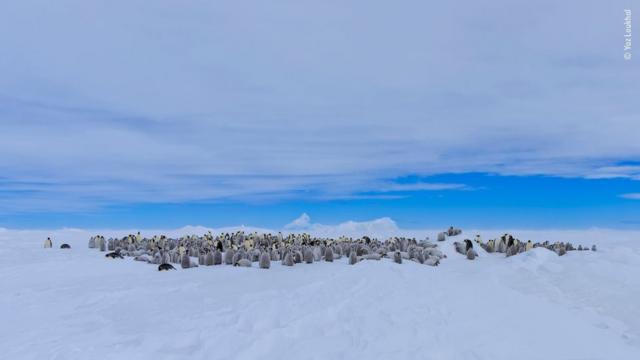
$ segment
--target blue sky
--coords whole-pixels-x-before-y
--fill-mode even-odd
[[[623,60],[624,8],[633,8],[630,1],[465,1],[433,3],[418,0],[394,4],[384,1],[220,1],[64,0],[59,2],[28,0],[0,3],[0,42],[4,44],[0,60],[0,227],[174,227],[189,224],[216,226],[243,224],[278,228],[305,212],[321,224],[390,217],[403,227],[439,227],[454,223],[471,227],[526,227],[531,228],[640,227],[640,70],[637,59]]]

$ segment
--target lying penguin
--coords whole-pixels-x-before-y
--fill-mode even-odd
[[[242,258],[235,262],[234,266],[245,267],[250,267],[252,266],[252,262],[248,259]]]
[[[114,259],[120,258],[118,259],[124,259],[124,258],[120,253],[119,251],[115,251],[113,252],[108,253],[104,256],[107,258]]]
[[[62,244],[60,247],[60,249],[71,249],[71,246],[65,243],[66,244]]]
[[[163,263],[158,266],[158,271],[162,271],[177,270],[172,265],[167,263]]]

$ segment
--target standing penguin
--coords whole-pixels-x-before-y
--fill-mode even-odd
[[[205,257],[205,264],[206,266],[210,266],[214,265],[214,256],[212,251],[208,251]]]
[[[181,266],[183,269],[187,269],[190,268],[191,264],[190,258],[187,252],[185,252],[182,256],[181,262]]]
[[[44,248],[52,248],[52,239],[51,241],[50,237],[46,237],[48,238],[44,241]]]
[[[213,265],[221,265],[223,261],[221,250],[217,249],[213,252]]]
[[[333,251],[331,246],[328,246],[325,250],[325,261],[329,262],[333,262],[334,257],[333,255]]]
[[[293,266],[294,264],[294,260],[292,254],[291,256],[291,252],[288,251],[285,255],[283,261],[282,260],[282,265],[289,266]]]
[[[394,262],[399,263],[397,264],[402,264],[402,259],[401,252],[399,251],[395,251],[393,255],[393,258]]]
[[[228,248],[226,252],[224,254],[224,264],[228,265],[232,265],[235,263],[234,258],[234,251],[232,248]]]
[[[270,256],[268,252],[266,251],[265,251],[261,253],[259,261],[259,267],[263,269],[269,269],[270,267]]]
[[[352,265],[356,264],[358,261],[358,260],[357,256],[356,251],[351,251],[349,255],[349,264]]]
[[[446,239],[446,233],[442,232],[440,233],[438,233],[437,237],[437,241],[445,241]]]
[[[310,248],[305,248],[303,252],[304,253],[303,255],[305,263],[309,264],[313,263],[314,259],[313,253]]]

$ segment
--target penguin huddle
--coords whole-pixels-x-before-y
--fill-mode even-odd
[[[505,234],[495,239],[491,239],[484,243],[483,243],[478,234],[476,237],[475,242],[481,246],[487,253],[504,253],[507,258],[530,250],[535,248],[542,247],[555,252],[560,256],[565,255],[568,251],[572,251],[576,250],[580,251],[585,250],[589,250],[589,248],[585,246],[579,245],[577,249],[569,242],[556,242],[552,244],[549,241],[532,243],[531,239],[525,242],[520,240],[509,234],[505,233]],[[596,251],[596,247],[594,244],[591,248],[592,251]]]
[[[88,247],[106,252],[105,257],[112,259],[121,259],[125,257],[132,257],[137,261],[159,265],[158,270],[162,272],[163,265],[180,264],[181,269],[189,269],[201,266],[233,265],[239,267],[252,267],[255,262],[260,269],[270,269],[272,261],[279,262],[284,266],[292,267],[301,264],[312,264],[316,262],[324,262],[333,263],[345,257],[348,265],[355,265],[361,261],[372,260],[379,261],[386,258],[401,265],[405,259],[436,267],[445,256],[434,243],[424,240],[419,241],[414,238],[395,237],[382,241],[365,236],[358,238],[339,237],[338,239],[313,237],[308,234],[263,234],[253,233],[247,234],[240,231],[234,233],[225,233],[215,236],[210,232],[202,236],[186,236],[176,239],[169,238],[163,235],[145,238],[139,234],[107,239],[100,235],[89,238]]]
[[[157,235],[150,238],[143,237],[138,233],[119,238],[104,239],[100,234],[89,239],[88,247],[104,252],[106,258],[117,259],[132,257],[137,261],[158,265],[158,271],[175,269],[172,264],[179,264],[182,269],[225,265],[239,267],[253,267],[254,262],[259,269],[271,269],[271,262],[279,262],[283,266],[293,267],[299,264],[312,264],[318,262],[333,263],[345,257],[347,265],[355,265],[362,261],[389,261],[399,264],[410,261],[429,266],[438,266],[446,256],[438,247],[438,243],[406,237],[392,237],[383,241],[365,236],[360,238],[340,237],[336,239],[314,237],[305,233],[284,235],[280,233],[274,234],[253,232],[246,235],[242,230],[234,233],[223,233],[215,236],[210,232],[202,236],[191,235],[178,238],[170,238],[163,235]],[[522,253],[538,247],[543,247],[555,252],[561,256],[570,251],[589,251],[589,247],[580,245],[576,248],[569,242],[544,243],[523,242],[508,233],[484,243],[479,235],[475,235],[474,240],[466,239],[452,243],[456,252],[464,256],[469,260],[475,260],[479,255],[475,246],[479,246],[488,253],[501,253],[508,257]],[[459,235],[462,230],[451,227],[445,232],[438,233],[437,242],[445,241],[447,237]],[[49,237],[45,242],[45,247],[52,247]],[[61,248],[70,248],[68,244],[63,244]],[[592,245],[591,250],[596,252],[596,246]]]

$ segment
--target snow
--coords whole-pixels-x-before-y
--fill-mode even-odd
[[[640,348],[640,232],[599,229],[568,231],[510,231],[521,239],[571,241],[576,244],[597,245],[599,251],[574,251],[561,258],[541,247],[510,258],[479,251],[481,257],[471,262],[454,252],[451,239],[439,244],[449,256],[437,268],[406,261],[400,265],[388,260],[362,262],[350,267],[344,258],[332,263],[297,264],[291,269],[273,261],[270,269],[217,266],[158,273],[157,267],[131,260],[107,260],[101,252],[87,248],[88,237],[102,232],[105,236],[125,234],[133,230],[21,230],[0,229],[0,347],[4,359],[473,359],[639,359]],[[485,239],[503,232],[474,230],[464,232],[457,240],[480,233]],[[163,233],[179,234],[208,231],[202,227],[188,227]],[[52,235],[54,249],[42,249],[42,241]],[[435,238],[437,230],[414,230],[418,234]],[[73,246],[71,250],[58,249],[64,241]],[[143,230],[143,235],[157,233]]]

